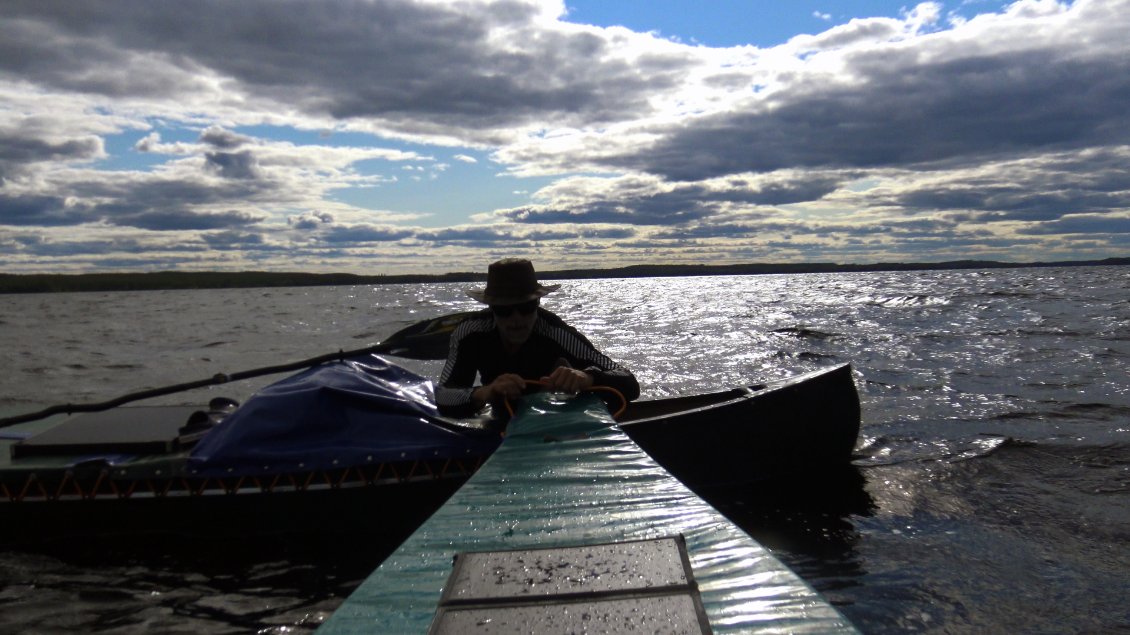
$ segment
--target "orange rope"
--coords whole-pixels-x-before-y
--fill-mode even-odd
[[[612,415],[614,420],[618,419],[624,412],[627,408],[628,402],[621,392],[612,387],[604,386],[593,386],[581,392],[609,392],[618,398],[621,405]],[[525,379],[526,386],[532,385],[546,387],[550,384],[541,380]],[[505,403],[509,415],[513,417],[514,413],[513,408],[508,398]]]

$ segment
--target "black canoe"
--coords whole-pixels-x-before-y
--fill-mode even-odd
[[[723,487],[766,479],[803,470],[842,465],[849,461],[859,433],[861,416],[860,403],[850,365],[843,365],[768,383],[713,393],[632,403],[620,420],[621,428],[643,449],[665,468],[693,489]]]
[[[488,458],[488,454],[431,460],[426,458],[312,470],[294,469],[258,476],[193,476],[184,469],[185,449],[177,446],[178,431],[198,407],[124,407],[100,413],[77,415],[26,440],[0,439],[0,541],[7,543],[69,535],[150,533],[358,531],[392,539],[404,536],[430,515]],[[717,392],[632,403],[620,418],[621,428],[659,463],[694,490],[753,482],[794,471],[845,465],[850,459],[860,428],[860,404],[851,368],[846,364],[782,380]],[[114,449],[142,456],[117,464],[104,458],[107,447],[90,448],[89,439],[103,434],[116,439]],[[471,429],[470,434],[497,435],[488,427]],[[468,422],[446,421],[441,423],[466,429]],[[68,430],[80,430],[80,438],[68,438]]]

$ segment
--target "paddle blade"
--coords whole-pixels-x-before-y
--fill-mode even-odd
[[[447,358],[449,341],[451,334],[461,321],[477,312],[462,312],[443,316],[413,324],[393,334],[379,345],[380,352],[404,358],[426,360],[442,360]]]

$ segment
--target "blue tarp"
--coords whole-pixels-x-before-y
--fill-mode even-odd
[[[493,452],[501,440],[498,435],[476,430],[461,430],[435,422],[437,415],[431,381],[373,355],[317,366],[263,388],[204,437],[191,452],[189,471],[203,475],[251,475],[304,470],[333,469],[392,461],[456,458]]]

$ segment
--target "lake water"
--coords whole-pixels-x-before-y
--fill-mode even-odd
[[[635,370],[647,399],[787,376],[842,362],[853,363],[863,403],[863,428],[852,473],[818,491],[762,491],[726,511],[867,633],[1063,633],[1130,632],[1130,328],[1130,267],[1078,267],[993,270],[565,281],[543,304],[572,322],[607,353]],[[0,417],[57,403],[99,401],[124,393],[366,346],[418,320],[474,307],[460,283],[344,287],[95,293],[0,296],[0,345],[6,365],[0,388]],[[314,629],[377,564],[386,550],[361,538],[349,543],[315,544],[275,541],[241,544],[69,544],[40,549],[0,548],[0,632],[301,632]],[[270,378],[161,398],[153,403],[194,403],[219,394],[243,400]],[[433,377],[439,362],[405,362],[407,367]]]

